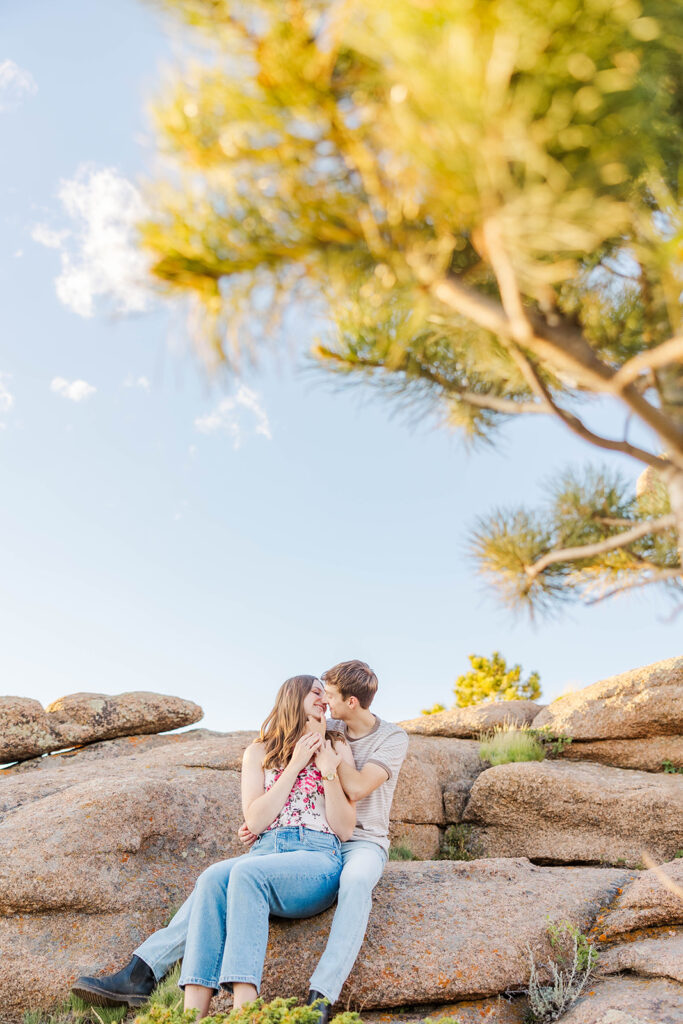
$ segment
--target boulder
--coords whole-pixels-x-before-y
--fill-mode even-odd
[[[507,764],[494,767],[481,774],[474,784],[462,819],[472,825],[484,856],[523,856],[547,862],[592,862],[638,866],[645,850],[658,860],[670,860],[683,845],[683,785],[677,776],[631,771],[584,762],[570,763],[545,761]]]
[[[588,687],[555,700],[537,716],[533,728],[547,728],[551,734],[569,736],[576,740],[634,739],[663,735],[679,735],[683,733],[683,657],[676,657],[601,680]]]
[[[61,742],[61,746],[72,746],[129,735],[157,733],[182,727],[195,723],[202,718],[203,712],[200,706],[190,701],[177,697],[142,691],[133,691],[112,696],[95,693],[77,693],[61,698],[46,707],[46,712],[51,730]]]
[[[406,847],[417,860],[429,860],[438,859],[441,842],[441,830],[435,825],[398,822],[391,822],[389,836],[392,847]]]
[[[108,744],[11,768],[3,773],[3,807],[0,817],[0,998],[6,1020],[19,1019],[26,1008],[47,1008],[63,997],[77,974],[117,970],[143,938],[162,923],[190,892],[196,878],[207,864],[244,851],[235,834],[241,820],[239,764],[242,752],[255,733],[218,736],[198,731],[191,738],[134,742],[114,741],[107,756]],[[366,942],[341,999],[368,1007],[420,1002],[437,1002],[493,995],[524,982],[528,971],[526,943],[547,956],[546,918],[565,918],[584,929],[630,875],[618,869],[538,867],[523,860],[390,863],[380,883]],[[311,968],[325,947],[332,911],[310,921],[273,923],[263,995],[305,995]]]
[[[22,697],[0,696],[0,764],[22,759],[39,756],[47,751],[54,749],[55,738],[51,731],[45,710],[38,701]]]
[[[599,967],[602,974],[611,974],[624,971],[629,971],[642,976],[666,977],[683,983],[683,933],[673,932],[669,935],[618,944],[601,953]]]
[[[595,930],[608,939],[645,928],[683,924],[683,858],[678,858],[658,869],[643,872],[625,888],[619,898],[603,918],[599,918]],[[662,882],[662,874],[668,878],[680,895]]]
[[[418,1024],[426,1019],[437,1021],[448,1019],[451,1024],[454,1018],[459,1024],[524,1024],[528,1008],[525,1000],[521,998],[510,999],[498,996],[484,999],[460,1001],[453,1003],[440,1004],[435,1008],[430,1006],[414,1007],[406,1012],[404,1007],[398,1010],[362,1011],[362,1024]]]
[[[583,760],[596,762],[616,767],[656,772],[664,772],[664,763],[669,762],[674,768],[683,769],[683,735],[661,735],[638,739],[623,739],[601,740],[573,743],[565,746],[558,756],[567,760]]]
[[[561,1024],[680,1024],[683,1020],[683,986],[673,981],[659,978],[621,977],[595,983],[561,1019]]]
[[[479,745],[476,741],[453,739],[435,736],[411,736],[407,754],[400,772],[391,812],[392,821],[420,824],[444,825],[454,819],[448,817],[444,805],[444,793],[452,791],[454,787],[462,787],[463,792],[468,793],[474,781],[485,767],[478,754]]]
[[[506,724],[517,726],[530,725],[537,717],[543,706],[531,700],[512,700],[510,701],[489,701],[463,708],[456,708],[442,712],[422,716],[399,723],[409,734],[466,738],[475,738],[481,733]]]
[[[58,750],[117,737],[158,733],[192,724],[202,718],[203,710],[192,702],[176,697],[140,691],[111,696],[102,694],[80,693],[63,697],[43,709],[38,701],[16,697],[0,697],[0,764],[34,758]]]

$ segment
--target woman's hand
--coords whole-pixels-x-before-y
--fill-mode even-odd
[[[341,760],[341,756],[336,750],[333,744],[330,740],[326,740],[317,752],[315,758],[315,762],[316,766],[323,775],[335,772]]]
[[[290,764],[296,768],[298,773],[306,766],[321,747],[324,741],[322,736],[316,732],[308,732],[301,737],[297,743],[292,754]]]
[[[241,843],[250,847],[260,837],[250,831],[245,821],[238,830],[238,837]]]
[[[327,730],[327,724],[325,715],[323,715],[319,718],[312,715],[307,715],[307,731],[317,733],[324,738]]]

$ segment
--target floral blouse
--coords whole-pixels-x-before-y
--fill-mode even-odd
[[[278,816],[266,830],[270,830],[280,827],[301,826],[333,835],[333,831],[328,824],[325,813],[324,790],[321,773],[314,763],[309,763],[300,771],[284,806]],[[270,768],[265,770],[265,791],[269,790],[281,775],[281,771]]]

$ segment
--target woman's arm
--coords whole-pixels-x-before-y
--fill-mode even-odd
[[[257,742],[246,748],[243,758],[242,771],[242,806],[246,824],[251,832],[258,835],[271,825],[284,806],[299,772],[308,762],[322,744],[322,738],[316,734],[306,734],[297,743],[289,763],[280,776],[269,790],[265,791],[265,779],[262,764],[264,753],[264,745]]]
[[[342,842],[349,840],[352,836],[356,821],[356,811],[355,804],[349,800],[344,791],[337,774],[333,780],[323,779],[326,818],[330,827]],[[323,775],[337,770],[339,763],[353,763],[353,757],[347,743],[342,740],[333,743],[328,740],[316,756],[316,764]]]

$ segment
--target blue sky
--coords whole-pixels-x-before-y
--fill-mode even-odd
[[[0,292],[4,319],[0,351],[0,421],[2,573],[0,577],[0,674],[3,692],[50,701],[69,692],[147,689],[185,696],[203,704],[206,726],[223,730],[254,727],[264,718],[279,682],[297,671],[318,673],[338,660],[360,656],[371,663],[381,678],[376,710],[391,720],[409,717],[437,699],[448,703],[454,677],[467,668],[467,655],[500,649],[508,659],[540,672],[545,700],[610,674],[681,653],[680,622],[667,623],[667,607],[639,596],[569,612],[560,620],[533,626],[502,609],[478,581],[466,556],[467,525],[494,506],[539,501],[542,481],[554,468],[595,459],[592,450],[549,421],[515,422],[498,450],[469,455],[455,434],[408,426],[382,397],[357,389],[339,391],[284,351],[301,352],[317,325],[291,317],[282,355],[240,381],[210,379],[188,346],[179,310],[145,306],[126,232],[136,210],[136,182],[151,167],[152,149],[144,106],[182,41],[149,6],[128,0],[110,6],[79,0],[32,0],[3,11],[0,94],[3,145],[0,157]],[[638,469],[625,460],[621,467],[635,479]]]

